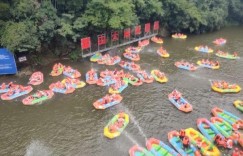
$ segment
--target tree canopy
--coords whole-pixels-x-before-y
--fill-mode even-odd
[[[243,24],[243,0],[40,0],[2,0],[0,3],[0,45],[9,49],[14,52],[30,51],[29,52],[41,51],[43,45],[50,45],[54,46],[59,44],[74,43],[80,38],[86,35],[90,35],[113,30],[117,30],[157,20],[160,20],[160,26],[172,33],[176,32],[197,33],[202,33],[217,30],[223,27],[227,24],[234,23]]]

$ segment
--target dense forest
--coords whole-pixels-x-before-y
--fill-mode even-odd
[[[73,43],[79,43],[79,39],[84,36],[89,36],[114,29],[117,30],[157,20],[161,21],[159,25],[170,33],[178,32],[191,33],[202,33],[217,30],[229,24],[239,24],[243,23],[243,0],[1,0],[0,5],[0,43],[2,47],[6,47],[13,52],[24,52],[41,53],[44,47],[51,48],[56,55],[60,55],[61,51],[59,50],[65,46],[72,50]]]

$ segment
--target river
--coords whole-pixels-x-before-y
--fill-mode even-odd
[[[108,88],[94,85],[88,85],[81,89],[77,89],[74,93],[69,95],[55,94],[51,100],[46,101],[39,105],[29,106],[25,106],[21,103],[22,97],[16,99],[11,101],[0,101],[0,155],[50,156],[48,155],[61,156],[127,156],[129,148],[136,144],[145,147],[145,139],[152,137],[157,138],[168,144],[167,133],[172,130],[177,130],[190,127],[197,128],[196,123],[197,118],[204,117],[210,119],[211,115],[211,110],[215,105],[229,111],[242,118],[242,113],[235,108],[232,103],[234,100],[243,98],[243,92],[236,94],[221,94],[211,91],[209,80],[219,79],[239,84],[243,88],[243,27],[228,27],[216,32],[200,35],[189,35],[187,40],[177,40],[170,38],[165,38],[163,45],[171,55],[169,58],[160,58],[155,51],[161,46],[153,42],[140,53],[141,59],[139,63],[143,69],[149,71],[153,69],[159,69],[167,74],[169,82],[165,84],[160,84],[156,82],[149,84],[144,84],[138,87],[130,86],[122,92],[123,99],[122,103],[105,110],[95,110],[92,103],[108,93]],[[120,111],[124,111],[130,115],[130,122],[120,137],[110,140],[103,136],[103,128],[114,115]],[[174,66],[174,62],[182,59],[196,63],[196,61],[203,58],[208,58],[218,60],[221,65],[220,70],[213,70],[202,68],[194,72],[191,72],[179,69]],[[179,90],[183,95],[193,106],[193,112],[186,114],[176,109],[168,100],[167,95],[175,88]],[[200,53],[193,50],[195,46],[206,44],[216,50],[219,49],[231,52],[237,51],[242,58],[238,60],[230,60],[218,58],[214,53],[210,54]],[[82,72],[82,80],[84,80],[84,75],[91,67],[99,70],[120,68],[118,65],[110,67],[89,62],[89,59],[83,59],[78,62],[74,62],[67,60],[60,61],[65,65],[69,65],[77,69]],[[42,89],[47,89],[50,83],[64,79],[64,76],[54,77],[48,76],[54,63],[38,68],[45,74],[45,80],[44,84],[34,87],[34,91]],[[22,84],[27,84],[29,77],[3,76],[0,79],[0,83],[12,81]],[[228,42],[223,46],[214,46],[212,42],[214,39],[221,37],[226,38]],[[231,151],[221,149],[221,152],[228,156]],[[121,53],[117,52],[110,54],[115,55]]]

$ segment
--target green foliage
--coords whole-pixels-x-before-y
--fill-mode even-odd
[[[151,21],[155,20],[159,19],[157,18],[163,16],[164,10],[162,8],[162,2],[161,2],[158,0],[133,0],[133,2],[135,5],[136,10],[136,14],[137,14],[140,20],[145,21],[151,20]]]
[[[69,56],[72,60],[77,61],[80,55],[80,50],[76,50],[72,51],[69,55]]]
[[[0,5],[0,46],[6,47],[15,52],[30,51],[41,51],[41,46],[46,45],[51,46],[59,56],[68,54],[71,51],[70,55],[74,60],[77,54],[72,51],[73,42],[77,42],[82,36],[90,36],[104,31],[117,30],[141,24],[158,20],[160,21],[160,26],[172,33],[177,32],[183,32],[200,33],[217,30],[224,26],[228,22],[234,22],[243,23],[243,0],[1,0]]]
[[[9,13],[10,5],[7,3],[0,2],[0,19],[5,19],[5,20],[9,18],[10,16],[10,11]]]
[[[73,20],[74,16],[70,14],[62,14],[61,23],[60,22],[61,27],[57,30],[59,35],[63,37],[66,37],[74,35],[73,26]]]
[[[223,26],[225,25],[226,19],[228,15],[228,7],[229,3],[228,0],[198,0],[196,4],[197,8],[201,13],[204,20],[205,18],[205,22],[200,26],[200,31],[210,31],[219,29]]]
[[[122,28],[131,26],[137,23],[137,17],[135,13],[134,12],[134,6],[131,0],[92,0],[89,4],[88,2],[87,8],[84,13],[83,17],[82,15],[82,20],[89,24],[93,30],[93,28],[96,29],[103,31],[103,30],[112,29],[122,29]]]
[[[239,23],[243,23],[243,0],[229,0],[229,20],[238,21]]]
[[[8,22],[5,27],[4,31],[1,37],[1,42],[3,46],[7,48],[11,51],[13,52],[18,51],[18,52],[29,51],[33,51],[38,50],[39,46],[40,48],[40,43],[37,36],[37,31],[36,27],[33,26],[33,22],[28,21],[25,21],[21,22]]]
[[[86,3],[84,1],[86,0],[55,0],[56,3],[55,4],[58,10],[58,12],[62,14],[62,13],[71,14],[76,14],[81,12],[85,9],[82,8],[84,7]]]
[[[52,5],[50,1],[43,1],[43,2],[36,12],[34,22],[35,20],[36,26],[37,24],[38,37],[41,41],[50,42],[52,38],[53,38],[56,33],[56,30],[60,22],[58,17],[56,13],[56,10]]]
[[[11,13],[13,16],[15,21],[16,20],[25,20],[26,18],[31,19],[32,19],[35,14],[37,9],[40,7],[40,2],[39,4],[38,0],[16,0],[12,8],[11,9]]]
[[[193,2],[189,2],[188,0],[179,0],[181,1],[175,0],[166,0],[165,2],[164,0],[165,14],[163,19],[162,17],[162,21],[167,24],[168,28],[171,32],[179,32],[187,30],[187,31],[194,32],[199,26],[199,24],[204,22],[200,13]]]

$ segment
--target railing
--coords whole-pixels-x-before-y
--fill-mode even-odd
[[[121,32],[117,31],[112,31],[110,34],[110,36],[107,36],[107,34],[103,34],[97,35],[97,45],[91,46],[91,39],[90,37],[82,38],[81,41],[81,55],[83,58],[91,56],[97,53],[98,52],[103,52],[107,51],[123,46],[142,40],[150,38],[157,35],[158,34],[159,26],[159,22],[157,21],[155,21],[153,25],[153,29],[151,33],[150,23],[145,24],[142,32],[141,25],[139,25],[135,27],[132,29],[128,28],[123,30],[121,35]],[[120,36],[122,36],[124,37],[120,38]],[[109,42],[106,41],[108,40]],[[109,39],[110,37],[110,41]]]

